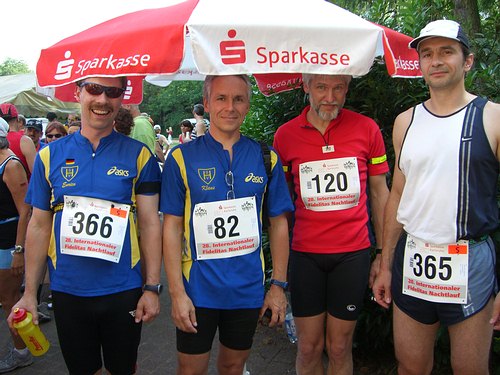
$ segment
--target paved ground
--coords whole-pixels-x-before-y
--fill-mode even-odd
[[[156,375],[175,374],[176,362],[175,335],[175,328],[170,319],[170,301],[166,292],[161,295],[162,307],[162,312],[153,322],[143,325],[142,337],[138,359],[138,374],[147,374]],[[296,374],[294,364],[296,349],[295,345],[290,343],[283,328],[273,329],[259,325],[254,341],[254,346],[247,365],[248,371],[253,375],[277,375]],[[58,342],[54,320],[40,325],[51,344],[49,351],[43,356],[36,358],[34,364],[25,368],[16,370],[11,374],[22,375],[58,375],[67,373]],[[3,319],[0,323],[0,358],[6,354],[9,341],[9,335],[6,323]],[[215,345],[210,366],[209,374],[216,374],[214,355],[217,349],[217,345]]]
[[[162,310],[160,314],[153,322],[143,325],[141,345],[139,349],[137,374],[166,375],[175,374],[176,362],[175,329],[170,318],[170,300],[166,291],[161,296]],[[254,343],[249,360],[247,362],[247,369],[251,375],[296,375],[294,363],[296,352],[296,345],[289,342],[283,327],[271,328],[259,325],[254,338]],[[41,324],[41,328],[47,337],[51,344],[49,351],[43,356],[35,358],[33,365],[10,372],[16,375],[58,375],[67,374],[67,370],[62,357],[57,337],[54,320]],[[369,367],[359,363],[363,360],[355,356],[355,368],[354,375],[373,375],[380,372],[380,363],[371,363]],[[0,323],[0,358],[6,354],[10,339],[6,322],[2,319]],[[209,370],[209,375],[216,375],[215,359],[218,348],[216,337]],[[163,274],[163,283],[165,283],[165,278]]]

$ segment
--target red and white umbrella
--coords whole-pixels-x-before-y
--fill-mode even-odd
[[[375,57],[383,55],[390,75],[397,75],[397,60],[393,52],[396,48],[384,29],[326,1],[320,0],[254,0],[248,3],[235,0],[187,0],[179,4],[157,9],[148,9],[123,15],[69,37],[42,51],[36,70],[39,86],[60,86],[92,76],[118,76],[175,75],[181,70],[181,66],[194,66],[198,74],[253,74],[310,73],[364,75],[370,70]],[[407,40],[397,40],[403,47],[405,54],[400,57],[404,60],[416,60],[407,46]],[[185,60],[185,40],[190,40],[192,51],[192,62]]]

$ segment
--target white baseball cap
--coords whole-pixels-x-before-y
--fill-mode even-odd
[[[161,130],[161,126],[157,124],[155,125],[154,126],[154,130]]]
[[[463,44],[465,47],[470,48],[470,45],[467,37],[461,26],[457,22],[450,20],[439,20],[428,23],[421,31],[420,35],[409,43],[409,48],[417,49],[420,42],[425,39],[432,37],[440,37],[449,38],[457,41]]]
[[[7,122],[2,118],[0,116],[0,137],[5,138],[7,137],[7,133],[9,132],[9,126]]]

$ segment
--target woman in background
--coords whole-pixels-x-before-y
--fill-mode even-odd
[[[0,301],[6,317],[10,314],[12,306],[20,299],[20,290],[24,273],[24,245],[30,213],[30,207],[24,201],[28,185],[27,173],[20,161],[9,148],[9,143],[6,137],[9,129],[8,124],[0,117]],[[13,346],[4,358],[0,358],[0,373],[11,371],[19,367],[24,367],[32,364],[34,360],[20,337],[12,335]]]
[[[188,120],[182,120],[180,124],[181,133],[179,136],[179,143],[184,143],[188,142],[192,140],[191,137],[193,130],[194,127],[192,123]]]
[[[48,125],[45,131],[45,142],[48,144],[58,139],[67,135],[68,134],[66,128],[62,123],[55,121]]]

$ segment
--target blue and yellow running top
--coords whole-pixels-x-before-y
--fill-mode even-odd
[[[208,133],[194,141],[175,147],[168,156],[163,169],[160,209],[164,214],[184,217],[186,248],[183,252],[182,267],[186,291],[196,307],[223,309],[258,308],[262,306],[264,295],[264,261],[261,245],[261,234],[263,195],[267,188],[267,212],[271,218],[294,210],[285,179],[281,163],[275,151],[271,149],[272,176],[269,185],[260,144],[244,136],[232,147],[232,161],[223,146]],[[236,200],[247,197],[255,198],[257,245],[256,250],[241,255],[199,260],[195,243],[205,242],[196,236],[193,223],[195,205],[199,207],[198,216],[203,212],[209,212],[207,221],[213,219],[213,231],[220,234],[232,231],[242,233],[235,220],[226,228],[222,228],[222,221],[210,215],[209,205],[203,205],[204,202],[222,202],[221,206],[234,196]],[[236,247],[243,248],[242,242],[234,241]],[[240,224],[246,218],[240,216]],[[232,172],[233,178],[227,178]]]
[[[135,209],[137,195],[151,195],[159,193],[161,174],[155,158],[144,144],[114,131],[110,135],[101,139],[98,148],[94,151],[90,142],[78,132],[51,143],[39,153],[36,159],[25,202],[39,209],[54,212],[52,232],[48,254],[48,264],[51,277],[51,289],[79,296],[100,296],[119,292],[142,286],[142,281]],[[125,231],[122,241],[121,255],[117,263],[93,257],[78,256],[61,252],[61,229],[65,196],[95,198],[131,206],[127,224],[126,215],[121,215]],[[105,246],[97,242],[98,235],[109,237],[112,220],[112,215],[104,221],[88,208],[87,218],[82,213],[74,218],[74,227],[79,231],[84,231],[92,237],[86,243],[101,251],[106,250]],[[78,242],[82,241],[77,234],[72,233],[75,248],[79,248]],[[101,248],[93,244],[94,239]]]

